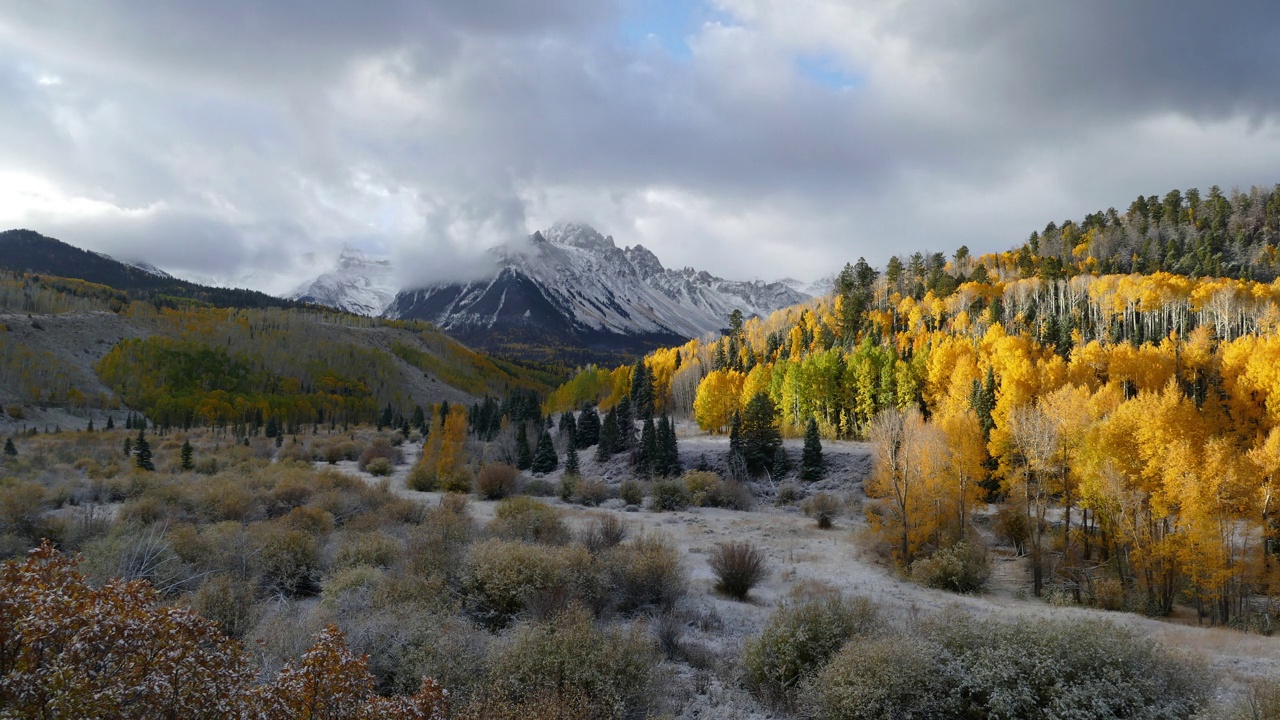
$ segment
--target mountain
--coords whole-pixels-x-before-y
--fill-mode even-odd
[[[76,279],[107,286],[124,293],[131,299],[145,300],[160,305],[173,305],[183,301],[194,301],[220,307],[248,307],[253,308],[291,306],[296,303],[256,291],[205,286],[175,278],[147,263],[133,264],[122,262],[104,254],[83,250],[33,231],[20,229],[0,232],[0,269],[16,272]]]
[[[691,268],[665,269],[655,254],[640,245],[619,249],[612,239],[585,225],[562,224],[532,235],[527,242],[511,243],[494,249],[495,274],[480,281],[438,284],[399,292],[384,313],[389,317],[427,320],[474,346],[517,356],[536,357],[552,349],[561,359],[578,361],[643,352],[663,344],[676,343],[727,327],[728,317],[735,308],[747,316],[760,315],[808,300],[809,296],[781,282],[730,281]]]
[[[304,284],[285,297],[292,300],[324,305],[362,315],[380,315],[394,299],[397,289],[394,283],[392,266],[389,260],[375,260],[348,244],[343,247],[338,259],[337,268]]]

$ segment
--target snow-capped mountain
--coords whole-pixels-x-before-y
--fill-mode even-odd
[[[400,292],[384,312],[389,317],[427,320],[457,336],[482,347],[533,345],[561,345],[595,349],[630,351],[694,337],[727,327],[727,318],[736,308],[749,318],[807,300],[809,296],[780,282],[726,280],[691,268],[665,269],[655,255],[641,245],[623,248],[587,225],[563,224],[535,234],[527,241],[494,248],[495,273],[486,280],[462,283],[444,283]]]
[[[105,253],[94,251],[88,251],[106,260],[122,264],[142,271],[148,274],[159,278],[173,280],[174,276],[148,262],[143,261],[135,262],[123,261]]]
[[[391,261],[371,258],[359,250],[349,245],[343,245],[336,268],[302,285],[287,295],[287,299],[324,305],[359,314],[380,315],[396,296],[396,289]]]

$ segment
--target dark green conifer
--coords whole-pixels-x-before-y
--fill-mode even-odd
[[[123,442],[123,454],[127,457],[131,456],[133,448],[132,443],[132,437],[126,437]]]
[[[114,425],[113,417],[109,415],[106,426],[105,430],[113,430],[115,426]]]
[[[816,418],[810,417],[805,433],[800,472],[801,479],[808,482],[812,482],[822,479],[825,472],[822,449]]]
[[[614,409],[610,409],[602,422],[597,445],[596,460],[601,461],[607,460],[613,453],[617,440],[617,415]]]
[[[776,409],[768,394],[761,392],[751,398],[742,412],[740,431],[740,445],[744,460],[750,472],[757,473],[770,467],[778,449],[781,445],[781,437],[776,420]]]
[[[549,432],[544,430],[540,435],[531,468],[535,474],[542,474],[554,471],[558,466],[559,460]]]
[[[281,431],[274,417],[269,417],[266,423],[264,433],[267,438],[275,438]]]
[[[612,451],[616,454],[632,449],[636,441],[634,424],[635,416],[629,397],[625,395],[619,400],[616,410],[616,439]]]
[[[3,451],[6,456],[17,456],[18,454],[17,450],[13,442],[12,438],[6,438]]]
[[[568,439],[565,461],[565,476],[580,476],[580,462],[576,444],[572,435]]]
[[[155,471],[150,445],[145,436],[145,428],[140,428],[134,444],[135,463],[138,468],[145,471]]]
[[[530,469],[533,463],[533,458],[530,450],[526,425],[524,421],[517,422],[516,443],[516,467],[520,470],[526,470]]]
[[[576,432],[575,437],[577,448],[582,449],[595,445],[599,442],[601,433],[601,420],[596,408],[592,406],[583,410],[576,423]]]
[[[89,418],[87,426],[86,431],[90,432],[94,432],[94,426],[93,419]]]
[[[786,477],[791,471],[791,462],[790,457],[786,450],[785,446],[780,443],[778,446],[774,456],[772,470],[772,475],[775,480]]]
[[[644,421],[639,441],[632,455],[632,465],[636,474],[642,476],[648,476],[654,472],[654,467],[658,458],[657,440],[654,422],[651,417]]]
[[[184,439],[184,442],[181,448],[181,452],[180,467],[184,472],[188,472],[194,469],[193,454],[193,448],[188,439]]]

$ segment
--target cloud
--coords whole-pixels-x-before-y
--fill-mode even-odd
[[[589,221],[622,244],[643,243],[670,266],[691,265],[731,277],[822,276],[860,255],[881,264],[894,252],[1005,249],[1037,227],[1176,187],[1270,184],[1280,163],[1278,8],[1269,3],[1112,2],[1022,3],[994,0],[940,5],[919,0],[717,0],[707,4],[490,0],[432,2],[229,2],[193,5],[115,0],[49,0],[0,8],[0,222],[40,230],[77,244],[202,277],[247,278],[264,289],[284,291],[316,272],[316,262],[348,241],[395,258],[405,283],[483,273],[487,249],[561,220]]]

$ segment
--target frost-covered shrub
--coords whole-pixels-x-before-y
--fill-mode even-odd
[[[516,492],[519,475],[519,471],[513,466],[503,463],[490,463],[481,467],[475,478],[475,490],[483,498],[489,500],[500,500],[512,495]]]
[[[889,636],[885,637],[855,637],[814,677],[803,685],[803,703],[811,716],[824,720],[879,720],[883,718],[935,718],[970,717],[957,714],[958,707],[953,678],[946,673],[937,647],[916,637]]]
[[[852,637],[873,634],[881,629],[878,609],[870,600],[861,597],[851,598],[832,595],[779,607],[770,617],[761,635],[750,639],[744,645],[743,661],[749,686],[765,699],[776,701],[790,700],[796,687],[821,669]]]
[[[961,542],[952,546],[938,550],[930,557],[917,560],[911,564],[909,574],[915,581],[932,588],[942,589],[960,593],[969,593],[981,590],[989,578],[991,570],[990,561],[985,549],[980,545]]]
[[[834,520],[842,514],[843,508],[841,502],[835,497],[826,493],[819,493],[807,499],[802,504],[802,509],[806,516],[813,518],[820,529],[829,529],[833,526]]]
[[[472,546],[467,557],[464,578],[464,587],[476,616],[491,626],[500,627],[526,608],[532,600],[545,598],[549,594],[557,594],[566,602],[576,596],[588,593],[595,585],[590,553],[580,545],[552,547],[503,540],[495,538]]]
[[[710,555],[709,563],[717,578],[716,590],[728,596],[740,600],[744,600],[752,588],[764,579],[767,573],[767,566],[764,555],[754,544],[747,542],[728,542],[717,545]]]
[[[643,484],[632,479],[622,481],[619,487],[619,496],[627,505],[642,506],[645,495],[645,489]]]
[[[550,505],[527,496],[515,496],[502,501],[495,510],[495,518],[488,527],[490,533],[502,538],[542,544],[563,544],[569,541],[570,533],[562,521],[558,511]]]
[[[619,609],[625,612],[649,608],[667,609],[674,606],[688,591],[688,576],[680,561],[680,553],[666,536],[649,534],[639,536],[629,542],[619,545],[609,552],[607,562]]]
[[[687,507],[690,502],[689,494],[685,483],[679,480],[665,479],[654,482],[651,488],[652,508],[659,512],[681,510]]]
[[[358,467],[362,470],[369,471],[369,465],[379,459],[383,459],[389,467],[404,463],[404,454],[399,448],[395,447],[385,438],[376,438],[372,445],[359,454]]]
[[[335,570],[343,568],[362,565],[379,568],[390,568],[403,554],[403,547],[400,541],[380,531],[359,533],[346,533],[338,540],[338,548],[332,564]]]
[[[391,475],[393,468],[391,461],[386,458],[379,457],[372,460],[365,466],[364,470],[375,477],[385,477]]]

